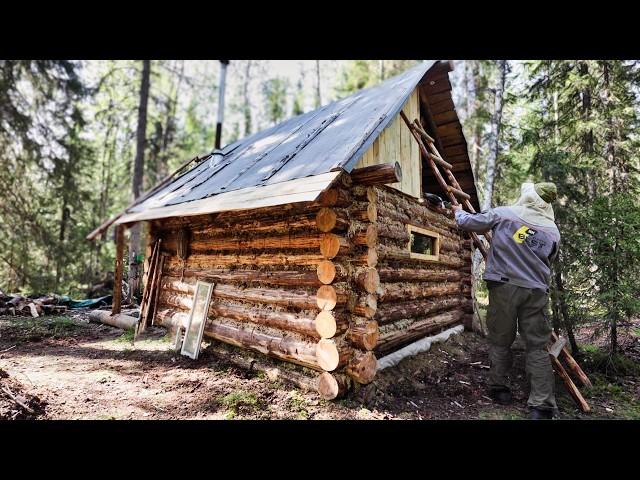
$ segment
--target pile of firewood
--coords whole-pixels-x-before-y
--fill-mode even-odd
[[[62,305],[58,305],[58,299],[53,296],[44,296],[36,298],[25,297],[17,294],[6,294],[0,290],[0,315],[40,317],[41,315],[66,313],[67,307]]]

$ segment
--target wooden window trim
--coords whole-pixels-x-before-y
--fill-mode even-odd
[[[407,224],[407,231],[410,237],[408,241],[407,246],[409,252],[410,258],[415,259],[429,261],[439,261],[440,247],[440,234],[432,231],[409,224]],[[434,255],[421,254],[412,252],[411,247],[411,233],[414,232],[419,233],[431,237],[435,238],[435,250],[436,254]]]

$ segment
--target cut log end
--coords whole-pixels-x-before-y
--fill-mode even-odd
[[[320,310],[333,310],[337,303],[337,295],[336,291],[332,286],[328,285],[322,285],[318,290],[316,294],[316,299],[317,305]]]
[[[340,362],[340,355],[337,346],[334,341],[327,339],[321,339],[316,346],[316,358],[319,366],[326,371],[332,371],[336,369]]]
[[[340,247],[340,241],[338,236],[330,233],[326,233],[321,236],[320,243],[320,249],[321,253],[325,258],[330,259],[334,258],[339,253]]]
[[[344,371],[357,382],[363,384],[367,384],[374,380],[377,369],[377,360],[373,352],[369,351],[365,353],[356,354]]]
[[[330,260],[326,260],[319,263],[317,267],[317,275],[320,282],[324,284],[328,284],[332,283],[335,278],[336,274],[336,269],[334,264]]]
[[[350,384],[348,377],[341,375],[334,375],[328,372],[324,372],[319,376],[318,383],[318,392],[321,397],[326,400],[332,400],[343,396],[348,392]]]
[[[372,268],[368,268],[359,274],[357,278],[358,285],[362,288],[369,293],[376,293],[380,285],[380,278],[378,273],[376,269]]]
[[[349,342],[356,346],[368,351],[373,350],[378,343],[379,333],[378,323],[372,320],[362,324],[352,326],[349,331],[347,337]]]
[[[337,216],[334,210],[329,208],[324,207],[319,210],[316,216],[316,224],[319,231],[324,232],[329,232],[336,226]]]
[[[321,337],[322,338],[331,338],[336,335],[337,328],[337,324],[335,318],[331,312],[326,310],[323,310],[316,316],[315,321],[315,326],[316,330]]]

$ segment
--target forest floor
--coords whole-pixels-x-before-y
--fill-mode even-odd
[[[72,316],[31,318],[0,317],[0,419],[340,419],[526,419],[527,384],[524,369],[524,352],[518,342],[514,346],[515,362],[512,375],[515,401],[510,407],[495,405],[488,397],[484,387],[488,371],[486,340],[472,333],[455,334],[448,342],[435,344],[430,351],[405,360],[397,366],[379,372],[373,383],[358,390],[350,398],[333,402],[324,401],[316,394],[273,382],[260,373],[243,370],[227,364],[203,347],[197,362],[175,353],[165,329],[151,326],[134,345],[131,333],[107,326],[88,322],[86,314],[79,313]],[[593,328],[586,326],[577,333],[585,353],[580,362],[595,384],[591,390],[582,389],[593,411],[587,415],[579,413],[560,381],[556,390],[562,419],[598,418],[617,419],[640,419],[640,324],[639,320],[622,329],[621,342],[625,358],[614,373],[603,360],[603,339],[593,338]]]

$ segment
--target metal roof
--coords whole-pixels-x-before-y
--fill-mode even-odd
[[[401,109],[414,89],[436,61],[426,61],[393,78],[307,113],[289,119],[277,125],[237,141],[210,155],[189,171],[174,180],[143,202],[126,211],[132,213],[200,200],[224,193],[253,187],[268,186],[342,169],[350,172],[363,154]]]

